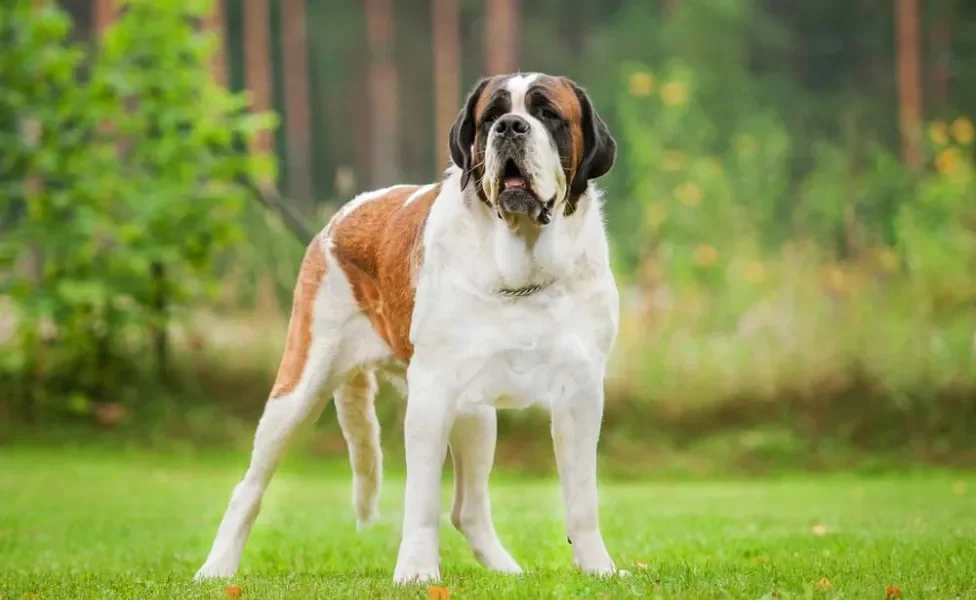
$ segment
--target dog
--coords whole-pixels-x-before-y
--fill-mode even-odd
[[[520,574],[521,568],[499,540],[492,521],[488,485],[496,443],[496,409],[541,405],[550,411],[555,457],[564,498],[566,532],[577,568],[601,576],[619,573],[606,548],[598,519],[597,452],[604,407],[603,380],[619,323],[619,295],[611,268],[600,193],[593,181],[612,170],[617,144],[584,89],[568,78],[537,73],[483,77],[470,92],[449,134],[450,165],[441,181],[427,185],[398,185],[361,194],[344,205],[307,247],[295,288],[285,348],[271,393],[256,431],[250,465],[233,493],[208,556],[195,579],[234,575],[268,483],[297,431],[318,417],[332,394],[353,470],[353,503],[359,528],[375,520],[382,476],[382,458],[374,400],[378,373],[390,378],[407,396],[405,422],[406,484],[401,539],[393,580],[396,584],[439,581],[440,473],[449,448],[453,462],[455,494],[450,521],[466,538],[477,560],[490,570]]]

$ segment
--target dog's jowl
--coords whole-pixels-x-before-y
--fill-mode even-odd
[[[278,375],[256,432],[250,466],[233,493],[210,552],[197,578],[234,575],[267,485],[298,429],[317,418],[329,397],[333,397],[354,472],[353,503],[360,527],[375,521],[383,468],[374,403],[377,374],[393,377],[407,395],[405,438],[407,473],[401,543],[393,577],[397,583],[439,579],[440,476],[448,447],[454,464],[455,494],[450,520],[467,539],[477,559],[489,569],[517,574],[522,570],[497,537],[491,518],[488,484],[496,442],[496,409],[542,405],[550,410],[555,456],[564,496],[566,531],[577,567],[597,575],[617,572],[600,531],[597,494],[597,447],[603,411],[603,379],[618,325],[618,294],[610,266],[600,194],[592,182],[612,169],[617,146],[583,89],[568,79],[534,73],[485,78],[473,88],[446,141],[453,162],[441,181],[427,185],[400,185],[359,195],[344,206],[308,247],[295,288],[292,312]]]

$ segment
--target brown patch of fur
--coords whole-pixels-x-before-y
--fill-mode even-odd
[[[315,297],[326,273],[326,262],[319,236],[316,236],[308,246],[301,266],[294,291],[293,304],[288,329],[285,349],[271,395],[273,399],[290,393],[297,387],[306,365],[311,344]]]
[[[438,184],[429,191],[404,206],[405,201],[421,187],[415,186],[398,188],[381,197],[368,201],[334,225],[330,232],[333,254],[349,280],[358,304],[363,312],[370,320],[376,332],[390,347],[395,357],[408,362],[414,351],[409,336],[414,303],[416,269],[422,260],[422,238],[427,216],[442,186]]]
[[[511,77],[510,75],[500,75],[491,78],[485,86],[475,104],[474,117],[476,124],[480,122],[480,119],[488,105],[495,95]]]
[[[574,89],[567,79],[560,77],[556,78],[547,77],[539,85],[557,110],[569,123],[573,148],[572,159],[568,165],[564,165],[567,172],[567,184],[571,183],[574,178],[583,156],[584,148],[583,121],[582,107]]]

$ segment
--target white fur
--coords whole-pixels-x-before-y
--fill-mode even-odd
[[[404,206],[411,204],[415,200],[424,196],[434,189],[438,184],[429,184],[419,188],[417,191],[416,191],[410,195],[404,203]]]
[[[522,408],[535,404],[548,408],[552,414],[554,443],[567,512],[567,529],[576,562],[585,572],[609,574],[617,571],[603,543],[597,516],[596,449],[602,419],[604,374],[617,329],[620,301],[611,271],[598,193],[593,189],[580,200],[578,209],[570,218],[557,211],[532,247],[513,239],[503,255],[497,253],[496,238],[508,227],[477,199],[462,198],[456,185],[445,185],[443,196],[434,203],[425,232],[425,260],[418,283],[411,335],[415,350],[408,371],[408,403],[405,427],[408,478],[404,510],[403,536],[394,578],[398,582],[438,580],[439,576],[437,531],[441,462],[451,427],[460,414],[483,407]],[[537,294],[515,300],[494,296],[491,291],[506,283],[506,267],[513,264],[528,265],[526,283],[556,282]],[[482,528],[494,546],[495,535],[486,524]],[[457,173],[452,173],[447,183],[456,182]]]
[[[404,427],[407,469],[402,536],[394,576],[396,584],[439,580],[440,475],[448,447],[455,465],[455,497],[450,520],[465,536],[479,561],[489,569],[519,574],[520,568],[498,539],[492,522],[488,486],[496,439],[495,410],[540,405],[551,410],[553,440],[566,509],[566,527],[576,565],[586,572],[604,574],[617,572],[600,535],[595,464],[604,400],[602,383],[618,324],[618,293],[610,267],[599,194],[592,185],[572,216],[563,216],[565,181],[535,179],[561,193],[553,219],[531,243],[511,232],[492,210],[459,185],[461,170],[452,166],[428,217],[423,237],[424,261],[418,273],[410,338],[415,350],[406,372],[408,402]],[[323,398],[333,391],[354,474],[353,502],[360,526],[375,519],[382,463],[373,399],[375,392],[374,370],[394,372],[403,369],[357,307],[348,281],[330,251],[332,243],[327,237],[322,241],[327,263],[326,276],[315,298],[313,348],[299,385],[290,395],[270,400],[257,430],[250,466],[234,492],[209,555],[196,577],[233,576],[271,475],[300,426],[314,421],[322,410]],[[553,281],[537,294],[519,298],[500,297],[494,289]],[[540,170],[559,164],[551,143],[532,151]],[[524,90],[532,77],[520,77],[509,83],[516,110],[524,110]],[[340,220],[379,193],[361,195],[333,218]]]

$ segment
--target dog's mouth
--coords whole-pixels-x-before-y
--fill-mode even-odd
[[[497,200],[499,209],[508,216],[527,215],[536,225],[545,225],[551,221],[551,202],[545,202],[538,197],[532,187],[531,179],[527,177],[516,161],[510,158],[505,161],[504,166],[500,174],[498,187],[500,191]]]
[[[528,183],[522,171],[513,159],[508,159],[505,163],[501,178],[501,183],[500,188],[503,193],[510,190],[519,190],[530,191]]]

